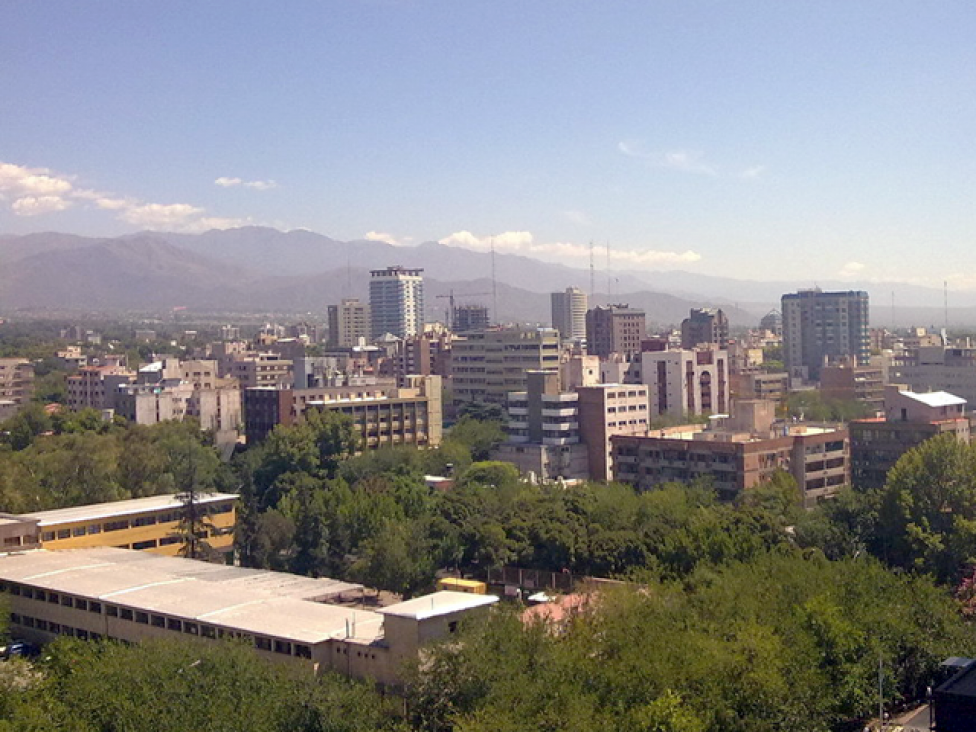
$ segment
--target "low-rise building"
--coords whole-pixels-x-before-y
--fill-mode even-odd
[[[582,441],[588,447],[589,477],[593,480],[608,481],[612,479],[613,469],[611,437],[615,435],[645,435],[649,427],[650,413],[649,388],[642,384],[600,384],[577,387],[578,400],[579,430]]]
[[[235,357],[231,364],[230,375],[239,380],[242,389],[261,387],[269,387],[288,386],[293,382],[292,367],[292,361],[284,358],[277,354],[266,353]]]
[[[774,404],[741,402],[736,407],[752,414],[728,425],[690,425],[652,432],[645,436],[612,436],[615,479],[632,484],[640,490],[650,490],[666,482],[690,483],[698,479],[709,480],[723,498],[732,498],[768,479],[779,469],[791,474],[802,492],[805,505],[809,506],[832,495],[842,486],[850,482],[848,431],[835,425],[795,424],[771,424]]]
[[[184,504],[178,495],[167,494],[133,499],[42,511],[18,515],[18,519],[35,522],[41,546],[49,550],[62,550],[98,547],[112,547],[147,551],[168,555],[176,555],[185,547],[179,529]],[[228,557],[232,555],[236,520],[236,495],[220,493],[200,494],[196,499],[201,511],[208,515],[207,542],[213,550]]]
[[[0,555],[0,586],[9,609],[11,630],[19,637],[42,644],[64,634],[85,640],[107,638],[131,643],[153,638],[177,638],[211,643],[226,637],[253,644],[256,653],[271,660],[289,661],[315,672],[332,671],[394,687],[402,683],[402,671],[426,644],[451,635],[463,619],[497,602],[495,596],[442,591],[371,611],[361,607],[363,586],[324,578],[315,579],[283,573],[210,564],[187,559],[109,548],[96,548],[68,552],[32,551]]]
[[[880,410],[884,404],[884,375],[880,365],[858,363],[856,359],[846,358],[823,366],[820,373],[820,388],[824,398],[862,402],[873,410]]]
[[[888,472],[904,453],[932,437],[947,433],[966,443],[970,442],[970,422],[965,412],[966,400],[944,392],[915,393],[900,385],[887,385],[884,393],[885,417],[852,421],[849,425],[851,445],[852,480],[855,486],[862,489],[879,488],[885,484]]]

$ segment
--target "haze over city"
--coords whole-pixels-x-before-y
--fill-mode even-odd
[[[144,230],[194,232],[245,225],[304,228],[342,240],[375,239],[409,247],[428,240],[484,251],[493,236],[497,250],[586,268],[591,240],[614,269],[671,270],[754,279],[898,281],[956,290],[976,288],[972,209],[974,160],[971,154],[975,15],[967,2],[764,3],[447,3],[374,0],[343,3],[3,3],[0,12],[0,233],[56,231],[106,237]]]

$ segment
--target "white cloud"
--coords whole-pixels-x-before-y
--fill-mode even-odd
[[[278,184],[272,180],[262,180],[246,181],[238,177],[227,177],[223,176],[218,178],[214,181],[215,185],[225,188],[242,187],[262,191],[278,188]]]
[[[744,170],[740,173],[740,177],[746,179],[755,179],[765,174],[766,170],[765,166],[761,165],[755,165]]]
[[[855,261],[849,261],[842,266],[838,273],[838,277],[846,279],[852,279],[860,276],[867,266],[862,263]]]
[[[682,172],[712,176],[717,176],[718,172],[714,167],[704,161],[704,152],[679,149],[670,151],[658,152],[647,151],[642,142],[635,140],[625,140],[618,143],[618,151],[626,156],[647,161],[656,167],[665,168]]]
[[[11,209],[17,216],[32,216],[61,211],[71,206],[71,202],[58,196],[24,196],[15,200],[11,205]]]
[[[590,249],[588,245],[565,242],[536,243],[532,234],[526,231],[511,231],[492,236],[479,237],[467,230],[453,233],[438,242],[444,245],[489,252],[493,239],[496,252],[520,254],[546,260],[576,265],[583,264],[589,261]],[[694,263],[702,259],[701,255],[691,250],[680,252],[649,249],[639,250],[609,249],[610,264],[650,269]],[[606,262],[607,252],[601,248],[599,260]]]
[[[78,204],[86,207],[115,213],[118,220],[146,229],[194,232],[237,227],[252,223],[250,219],[229,218],[208,216],[204,208],[184,203],[164,204],[148,202],[135,198],[73,186],[75,177],[54,172],[46,168],[33,168],[0,162],[0,203],[8,206],[12,213],[19,216],[34,216],[59,212]],[[223,185],[220,181],[236,181],[247,187],[262,190],[275,187],[274,181],[254,181],[244,182],[239,179],[218,179],[218,185]]]
[[[396,246],[410,246],[414,241],[414,237],[398,237],[386,232],[370,231],[365,234],[363,238],[370,241],[384,242]]]

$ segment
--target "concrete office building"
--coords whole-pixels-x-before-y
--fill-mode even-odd
[[[966,415],[966,400],[945,392],[916,393],[901,385],[894,384],[884,387],[884,417],[853,421],[847,426],[850,432],[852,481],[858,489],[879,488],[885,484],[888,472],[904,453],[932,437],[947,433],[955,435],[958,440],[968,443],[971,437],[969,419]]]
[[[313,672],[330,671],[395,687],[402,683],[401,672],[426,644],[453,634],[461,620],[498,601],[494,596],[442,591],[376,610],[362,609],[363,586],[324,578],[315,579],[283,573],[218,565],[107,547],[67,552],[29,551],[0,555],[0,587],[9,610],[12,633],[41,644],[64,634],[85,640],[107,638],[133,643],[152,638],[178,638],[204,643],[230,637],[253,645],[256,653],[271,660],[292,662]]]
[[[293,362],[273,353],[264,353],[253,355],[235,357],[231,363],[230,375],[238,380],[242,389],[260,387],[272,387],[288,385],[293,383]]]
[[[244,390],[245,426],[248,444],[260,443],[278,424],[289,425],[298,423],[309,408],[332,411],[351,416],[362,449],[374,449],[386,445],[415,445],[419,447],[440,445],[443,426],[441,379],[437,376],[409,377],[405,385],[342,386],[313,389],[255,388]]]
[[[416,335],[424,332],[424,303],[423,269],[394,266],[381,270],[372,270],[369,284],[371,319],[371,334],[373,339],[378,339],[388,333],[400,338]]]
[[[729,320],[721,309],[703,308],[693,308],[690,312],[690,316],[681,322],[681,344],[683,349],[692,349],[701,345],[714,345],[725,349],[729,340]]]
[[[329,340],[331,345],[342,348],[350,348],[357,345],[362,341],[369,341],[371,334],[371,316],[370,305],[354,298],[342,299],[338,306],[332,304],[328,308]]]
[[[455,407],[470,402],[484,402],[506,405],[508,392],[526,391],[526,371],[558,368],[560,360],[560,343],[558,333],[552,329],[493,328],[485,331],[475,332],[453,341],[451,361],[452,389]]]
[[[516,465],[522,474],[532,474],[543,480],[564,479],[586,479],[588,475],[588,453],[586,445],[581,442],[577,393],[561,392],[559,370],[530,370],[526,373],[527,391],[509,392],[507,402],[508,424],[508,440],[495,450],[496,458]]]
[[[822,367],[827,359],[856,358],[858,363],[867,364],[870,358],[868,325],[869,319],[869,295],[864,291],[825,292],[818,288],[782,295],[783,347],[786,369],[792,381],[819,381]]]
[[[66,377],[67,401],[69,408],[75,411],[88,408],[100,410],[116,410],[116,397],[121,387],[133,383],[136,378],[136,373],[118,365],[114,364],[101,366],[89,366],[79,369],[77,373]]]
[[[778,470],[790,472],[803,492],[805,506],[810,506],[833,495],[842,486],[850,482],[848,431],[833,425],[795,424],[773,424],[775,405],[769,402],[739,402],[739,415],[724,425],[720,419],[710,426],[690,425],[652,432],[645,436],[612,436],[615,479],[632,484],[640,490],[650,490],[665,482],[691,482],[697,479],[709,479],[723,498],[732,498],[768,479]]]
[[[671,350],[639,353],[639,374],[637,380],[649,386],[651,418],[664,414],[678,416],[698,414],[721,414],[729,411],[729,392],[728,353],[723,350],[706,348],[693,350]]]
[[[787,372],[769,372],[756,371],[751,373],[730,374],[730,381],[733,397],[748,399],[756,399],[771,400],[779,402],[785,400],[789,392],[789,378]]]
[[[641,344],[646,335],[646,316],[642,310],[633,309],[625,305],[618,304],[590,309],[586,314],[586,330],[587,350],[589,354],[605,358],[614,353],[629,355],[641,352]]]
[[[577,287],[569,287],[565,291],[551,293],[551,311],[552,327],[559,332],[561,339],[565,341],[581,342],[586,339],[586,321],[588,305],[588,299],[586,293]]]

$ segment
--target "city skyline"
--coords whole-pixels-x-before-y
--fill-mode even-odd
[[[966,73],[976,54],[970,42],[976,16],[964,3],[798,3],[787,6],[686,4],[452,4],[373,0],[340,4],[168,4],[164,7],[103,3],[94,9],[65,2],[5,4],[0,10],[0,98],[0,234],[56,231],[109,236],[145,229],[191,231],[250,224],[308,229],[346,240],[370,238],[407,246],[429,240],[484,251],[493,237],[496,250],[586,268],[594,240],[598,268],[684,271],[749,279],[897,281],[961,290],[976,288],[976,257],[967,245],[976,230],[970,215],[973,159],[967,154],[974,100]]]

